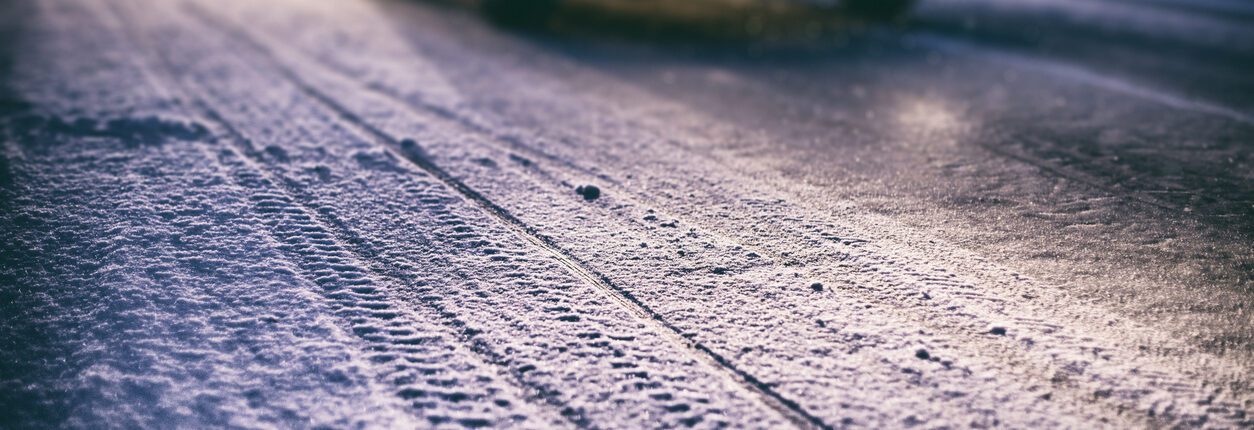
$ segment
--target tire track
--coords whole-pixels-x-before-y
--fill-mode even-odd
[[[933,293],[946,290],[954,290],[946,295],[959,298],[964,301],[972,302],[982,302],[986,301],[991,302],[990,306],[996,305],[1000,300],[981,293],[970,291],[977,287],[969,283],[961,282],[956,280],[952,281],[943,282],[932,276],[927,273],[910,271],[909,273],[900,273],[881,280],[882,282],[886,282],[898,289],[904,288],[903,291],[908,290],[912,287],[912,281],[902,279],[902,274],[906,278],[920,277],[932,279],[922,279],[923,284],[937,288]],[[1066,336],[1062,334],[1051,335],[1059,330],[1056,326],[1045,324],[1044,333],[1047,338],[1053,337],[1057,340],[1048,343],[1052,344],[1052,348],[1059,350],[1074,349],[1073,347],[1078,347],[1082,349],[1100,350],[1101,348],[1096,345],[1092,345],[1092,339],[1085,339],[1084,342],[1078,343],[1070,336]],[[845,239],[837,238],[833,241],[843,243],[846,245],[856,245],[862,242],[856,239]],[[876,270],[876,264],[872,263],[866,270],[870,276],[881,277],[885,275],[875,275],[874,273],[883,269]],[[881,302],[889,301],[894,302],[896,300],[885,297],[881,294],[871,294],[872,297]],[[364,123],[365,120],[352,112],[341,104],[342,108],[357,117],[356,119]],[[263,58],[263,61],[270,61],[276,62],[280,61],[276,57],[272,56],[268,58]],[[1086,394],[1077,389],[1074,394],[1078,398],[1086,396]],[[798,232],[801,236],[809,237],[811,232],[807,231]],[[789,218],[790,221],[803,221],[803,218]],[[420,152],[416,152],[416,157],[427,158]],[[333,102],[339,103],[329,96],[326,97]],[[888,265],[891,267],[901,265],[896,263]],[[400,150],[407,150],[402,143]],[[1108,392],[1103,389],[1099,389],[1098,392]],[[946,277],[952,277],[954,276],[946,273]],[[411,145],[411,149],[416,148],[416,145]],[[1014,329],[1015,325],[1012,324],[1010,328]],[[289,66],[288,71],[293,74]],[[259,45],[262,43],[253,41]],[[892,269],[886,272],[894,272]],[[929,309],[935,309],[935,306]]]
[[[833,428],[769,386],[708,347],[683,336],[683,331],[629,292],[613,283],[610,279],[563,250],[554,242],[428,159],[417,144],[409,140],[399,140],[368,123],[334,99],[310,85],[274,57],[269,49],[234,25],[226,23],[195,5],[187,3],[193,15],[253,49],[277,71],[295,86],[339,115],[344,121],[371,138],[391,153],[436,178],[507,227],[519,237],[541,249],[574,275],[598,290],[643,321],[653,325],[655,332],[690,351],[691,356],[704,362],[713,368],[722,370],[726,376],[800,428]]]
[[[993,298],[984,296],[977,293],[970,292],[964,291],[953,293],[953,296],[961,296],[964,298],[969,298],[969,300],[993,300]],[[859,239],[841,238],[835,238],[835,241],[847,244],[851,244],[860,243]],[[972,286],[966,285],[963,284],[956,287],[962,288],[966,288],[966,290],[971,290]],[[355,115],[350,112],[346,114]],[[361,120],[359,117],[357,120]],[[331,101],[334,102],[334,100]],[[347,108],[344,109],[347,110]],[[361,121],[364,122],[364,120]],[[372,125],[369,126],[372,127]]]
[[[925,285],[952,290],[952,288],[959,288],[956,292],[949,293],[949,296],[960,297],[964,300],[977,302],[988,301],[995,303],[1001,302],[995,297],[988,297],[982,293],[972,292],[974,287],[968,283],[954,282],[928,282],[928,280],[924,280]],[[1063,336],[1052,342],[1052,346],[1060,350],[1077,345],[1082,351],[1086,346],[1071,340],[1068,336],[1056,335],[1051,337]],[[902,285],[909,286],[909,282],[894,281],[889,281],[895,285]],[[1074,396],[1078,398],[1087,396],[1077,390]],[[266,61],[278,61],[274,56],[270,56],[270,58],[262,59]],[[838,239],[838,242],[842,241],[853,243],[858,243],[855,238],[850,241],[844,241],[844,239]],[[924,276],[924,273],[912,273],[908,275],[917,276]],[[1048,329],[1046,333],[1051,333],[1057,331],[1055,327],[1052,331]],[[1100,350],[1100,347],[1092,346],[1091,350]],[[346,107],[345,112],[356,117],[356,115],[348,112]],[[252,43],[262,45],[257,41],[253,40]],[[1099,389],[1098,392],[1106,392],[1105,389]],[[363,123],[365,122],[360,118],[355,118]],[[295,74],[288,68],[288,73]],[[369,123],[366,127],[373,127]],[[301,79],[296,76],[292,79]],[[267,49],[263,45],[261,49]],[[794,221],[800,221],[800,219],[794,219]],[[881,301],[884,297],[878,297]],[[937,281],[934,277],[932,281]],[[878,272],[874,270],[869,272]]]
[[[264,166],[259,151],[249,145],[250,139],[209,105],[203,93],[181,86],[195,96],[189,98],[202,115],[227,134],[227,147],[239,165],[233,166],[232,160],[221,160],[243,187],[250,189],[278,189],[279,194],[255,193],[249,197],[260,214],[269,217],[272,234],[284,245],[283,249],[297,258],[301,269],[313,275],[314,283],[324,288],[323,295],[338,307],[342,318],[349,321],[351,330],[369,344],[376,364],[400,363],[384,379],[409,382],[396,385],[396,395],[419,406],[423,399],[460,403],[467,397],[466,393],[419,383],[424,375],[432,374],[429,366],[448,353],[440,336],[449,335],[526,393],[525,400],[563,410],[567,405],[546,394],[544,389],[527,383],[519,370],[511,368],[509,360],[465,328],[465,322],[437,307],[433,317],[444,329],[413,330],[428,325],[389,304],[395,301],[383,287],[375,284],[369,273],[402,285],[408,285],[402,268],[380,265],[386,263],[342,221],[326,211],[320,210],[313,197],[302,192],[298,182]],[[467,427],[481,427],[491,422],[475,417],[427,416],[430,424],[455,423]],[[169,60],[156,49],[147,49],[159,58],[167,75],[178,83],[177,73]],[[568,423],[580,428],[590,428],[591,424],[575,416],[560,414]],[[138,69],[158,88],[163,88],[141,60],[136,58]],[[128,30],[127,37],[137,46],[150,46],[137,34]],[[122,12],[111,9],[109,15],[117,19]],[[423,336],[422,333],[439,333],[435,336]],[[433,406],[421,405],[420,409]]]
[[[630,368],[635,366],[631,363],[614,363],[614,369],[621,369],[614,372],[630,377],[649,379],[649,376],[645,373]],[[248,143],[253,141],[251,137],[241,130],[236,130],[242,135],[238,140],[245,142],[244,150],[249,152],[256,163],[264,163],[266,157],[260,154]],[[680,404],[676,404],[665,407],[667,413],[684,413],[690,409],[688,405]],[[387,260],[386,258],[379,257],[379,254],[372,249],[366,244],[368,248],[358,252],[361,254],[366,255],[372,260]],[[578,417],[579,422],[586,423],[583,417],[574,409],[568,407],[562,409],[562,415]],[[665,392],[655,393],[650,395],[654,400],[663,401],[667,401],[672,397]],[[679,422],[686,425],[693,425],[701,421],[701,416],[681,419]],[[638,387],[649,387],[660,386],[658,382],[642,382],[633,384]],[[293,188],[292,193],[299,196],[305,194],[299,189],[300,185],[294,183],[288,188]],[[584,338],[593,339],[600,334],[594,333],[579,333],[579,336]],[[716,377],[721,377],[722,373],[717,371],[715,367],[711,366],[709,370],[716,370],[711,374]],[[519,372],[529,372],[529,368],[534,370],[534,366],[523,366]],[[220,114],[215,114],[221,121],[230,125],[228,121]],[[630,341],[630,338],[614,339],[614,336],[610,336],[611,340],[618,341]],[[349,230],[349,228],[343,225],[342,221],[334,220],[345,230]],[[388,265],[402,264],[388,260],[388,261],[383,261]],[[601,341],[589,342],[592,344],[606,344],[609,342]],[[749,394],[746,398],[753,402],[754,398],[751,393],[744,393]],[[322,208],[310,208],[322,213]],[[463,227],[453,228],[453,231],[458,232]],[[661,338],[665,339],[665,334],[656,334]],[[276,173],[281,179],[285,179],[281,173]],[[453,236],[466,236],[465,234],[457,233]],[[424,302],[428,300],[425,296],[420,299]],[[576,322],[580,320],[576,318],[568,321]],[[680,353],[687,355],[685,351],[681,348]],[[299,200],[309,200],[313,198],[304,198]],[[694,362],[704,363],[698,359]],[[418,291],[425,290],[431,290],[419,288]],[[215,109],[209,106],[210,111]],[[469,208],[474,208],[474,206],[466,206]],[[594,287],[590,291],[596,291]],[[717,408],[713,411],[717,414]],[[316,205],[316,203],[305,203]],[[485,219],[490,219],[490,217],[485,217]],[[496,256],[492,258],[496,261]],[[267,171],[272,169],[263,169]],[[397,278],[402,275],[396,275]],[[771,411],[768,407],[766,410]],[[365,143],[370,141],[362,141]],[[787,422],[782,420],[779,422]],[[349,231],[350,235],[353,232]],[[508,234],[508,232],[502,232]]]
[[[987,301],[995,304],[1003,301],[995,297],[988,296],[981,293],[970,291],[977,287],[965,282],[949,281],[942,282],[937,278],[930,278],[930,280],[921,280],[926,285],[950,290],[957,289],[948,295],[962,298],[962,300],[982,302]],[[1084,342],[1079,342],[1067,335],[1057,339],[1055,347],[1059,349],[1069,349],[1074,345],[1086,350],[1086,345],[1092,342],[1091,338]],[[1049,324],[1042,321],[1043,332],[1050,333],[1058,331],[1058,326]],[[406,104],[405,99],[396,99],[395,95],[385,94],[385,96],[395,100],[402,104]],[[859,243],[858,239],[851,239],[847,241],[839,238],[835,241],[851,242],[846,244],[854,244]],[[904,275],[928,277],[927,273],[919,273],[911,272]],[[892,281],[893,285],[909,285],[909,281]],[[1087,349],[1100,350],[1095,344]],[[279,61],[271,57],[270,61]],[[1056,337],[1061,335],[1050,336]]]

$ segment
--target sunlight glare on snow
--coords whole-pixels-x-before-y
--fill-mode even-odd
[[[898,105],[894,117],[899,131],[904,137],[923,138],[933,143],[946,142],[952,142],[970,125],[967,119],[961,116],[960,111],[950,104],[935,98],[918,97],[905,100]]]

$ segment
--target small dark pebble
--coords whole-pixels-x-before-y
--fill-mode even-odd
[[[1004,336],[1007,332],[1006,328],[1002,327],[992,327],[989,331],[989,333],[995,335],[1000,336]]]
[[[655,215],[651,214],[645,216],[642,218],[646,221],[653,221],[657,220],[657,217]]]
[[[926,349],[918,349],[915,354],[916,357],[920,359],[926,360],[930,359],[931,355],[929,353]]]
[[[595,200],[600,197],[601,193],[600,189],[594,185],[583,185],[576,188],[576,193],[584,197],[585,200],[590,201]]]
[[[519,156],[515,154],[509,154],[509,159],[525,167],[529,167],[532,165],[532,161],[526,158]]]
[[[729,269],[722,267],[716,267],[711,270],[715,274],[722,275],[727,273]]]
[[[824,287],[821,283],[816,282],[811,284],[810,287],[813,291],[818,292],[822,292]]]
[[[684,403],[679,404],[671,405],[664,408],[669,412],[675,413],[686,412],[690,410],[691,406]]]

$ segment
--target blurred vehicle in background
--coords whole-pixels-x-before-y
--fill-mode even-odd
[[[771,7],[784,5],[809,7],[814,9],[842,13],[852,17],[874,20],[891,20],[902,16],[913,6],[914,0],[478,0],[478,7],[485,16],[499,24],[515,26],[528,26],[542,24],[561,8],[568,6],[587,7],[598,7],[608,11],[625,10],[640,12],[672,13],[679,11],[690,13],[723,8]]]

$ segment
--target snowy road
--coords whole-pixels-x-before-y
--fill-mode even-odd
[[[1157,427],[1249,428],[1254,422],[1254,8],[1236,0],[923,1],[910,21],[894,28],[815,29],[802,40],[716,40],[565,22],[542,34],[502,30],[461,8],[396,0],[316,1],[43,1],[0,2],[0,428],[334,427],[701,428],[1134,428]]]

